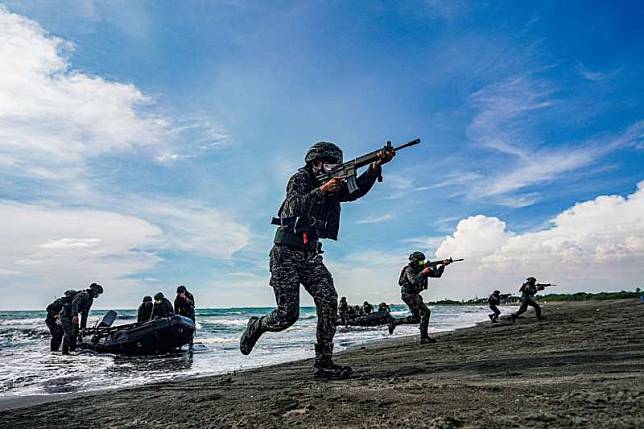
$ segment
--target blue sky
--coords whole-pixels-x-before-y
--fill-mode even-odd
[[[272,293],[267,284],[267,257],[274,231],[269,222],[281,203],[287,178],[300,166],[307,147],[320,139],[339,143],[347,159],[375,149],[389,140],[398,144],[420,136],[424,144],[401,153],[385,170],[385,179],[365,199],[344,208],[340,242],[327,244],[326,256],[340,294],[355,300],[398,301],[397,275],[409,252],[419,247],[433,255],[458,250],[470,266],[453,267],[454,276],[436,281],[428,298],[482,296],[493,282],[513,289],[528,275],[554,276],[565,290],[633,288],[641,274],[643,217],[639,184],[644,179],[643,56],[642,7],[635,2],[369,2],[228,2],[3,2],[1,34],[5,73],[0,84],[0,194],[3,242],[21,241],[0,254],[0,295],[6,308],[43,306],[62,290],[98,280],[110,291],[100,301],[106,306],[133,307],[143,295],[185,284],[208,306],[272,305]],[[607,281],[604,256],[614,253],[627,265],[619,281]],[[15,287],[25,288],[24,296],[9,305]],[[569,268],[551,268],[565,258],[573,258]],[[517,241],[531,251],[511,250]],[[566,226],[584,224],[587,230]],[[566,224],[561,217],[577,217]]]

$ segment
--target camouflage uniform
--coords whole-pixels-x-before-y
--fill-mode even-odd
[[[150,300],[144,300],[138,309],[137,316],[137,323],[142,323],[151,320],[153,307],[153,303],[150,296]]]
[[[346,326],[347,322],[347,318],[348,304],[346,300],[347,299],[341,299],[338,308],[338,313],[340,317],[340,322],[341,324]]]
[[[431,312],[424,302],[420,293],[428,288],[428,277],[441,277],[445,266],[432,267],[429,275],[422,274],[423,267],[413,262],[404,267],[399,278],[399,284],[401,287],[401,299],[408,305],[411,315],[404,318],[395,319],[392,324],[394,326],[405,324],[419,324],[421,340],[429,338],[428,332],[428,328]]]
[[[50,351],[58,351],[62,342],[64,333],[62,324],[58,322],[57,317],[60,317],[60,314],[66,301],[66,298],[62,297],[57,299],[46,308],[47,314],[45,321],[46,324],[49,329],[52,336],[50,343]]]
[[[496,294],[492,294],[488,299],[489,306],[493,313],[489,315],[490,318],[492,322],[496,322],[496,321],[501,313],[497,306],[500,305],[500,301],[501,299],[500,295]]]
[[[275,245],[270,253],[271,284],[275,293],[277,307],[273,312],[259,319],[257,336],[266,331],[280,332],[292,325],[299,318],[299,285],[302,284],[307,292],[313,297],[317,310],[318,321],[317,326],[316,362],[319,357],[330,362],[333,348],[333,340],[336,330],[338,300],[332,277],[322,261],[319,239],[330,239],[337,240],[340,223],[341,202],[353,201],[365,195],[371,188],[380,175],[380,168],[370,167],[357,178],[358,190],[350,195],[346,185],[337,193],[325,195],[319,189],[320,184],[316,179],[311,166],[308,164],[291,177],[287,186],[287,195],[273,223],[281,225],[277,230],[275,238]],[[251,351],[241,345],[242,353],[247,354]]]
[[[175,315],[174,310],[171,302],[165,297],[161,297],[157,304],[156,300],[153,306],[151,319],[154,320],[169,317]],[[155,300],[157,299],[155,296]]]
[[[518,311],[511,316],[513,321],[520,315],[526,312],[529,305],[534,308],[538,319],[542,318],[541,317],[541,309],[535,300],[534,297],[539,291],[544,289],[544,287],[538,284],[535,284],[530,282],[526,282],[521,286],[520,291],[522,295],[520,299],[521,303],[520,307]]]
[[[79,325],[73,322],[73,317],[80,317],[80,328],[85,330],[89,311],[93,302],[94,295],[90,289],[88,289],[77,293],[73,296],[73,300],[69,303],[65,304],[61,313],[61,321],[64,333],[62,348],[63,354],[67,354],[71,351],[75,351],[77,344],[77,340],[79,333]]]
[[[194,296],[190,292],[186,291],[185,294],[185,299],[180,297],[177,293],[174,303],[174,312],[179,315],[185,316],[195,322],[195,305]]]

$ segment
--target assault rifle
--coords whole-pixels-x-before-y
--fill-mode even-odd
[[[430,262],[428,261],[424,261],[423,264],[426,267],[434,267],[441,264],[448,264],[450,263],[464,261],[463,257],[459,259],[454,259],[450,257],[450,258],[447,259]]]
[[[357,170],[362,167],[371,164],[379,159],[378,154],[382,149],[379,149],[339,165],[330,171],[316,175],[316,179],[320,182],[323,183],[335,177],[343,179],[346,179],[349,193],[353,193],[358,190],[356,179]],[[422,140],[416,139],[407,143],[397,147],[393,147],[390,141],[384,146],[383,150],[392,150],[396,151],[419,144]],[[381,176],[377,180],[382,181]]]
[[[537,283],[535,286],[538,288],[542,288],[558,286],[555,284],[543,284]]]

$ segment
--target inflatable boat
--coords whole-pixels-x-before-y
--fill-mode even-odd
[[[386,312],[374,312],[370,314],[354,317],[347,318],[346,322],[347,326],[376,326],[387,325],[392,318],[390,314]],[[341,326],[340,320],[338,320],[338,326]]]
[[[115,326],[110,326],[116,318],[116,312],[110,311],[96,327],[85,330],[78,347],[101,353],[108,353],[130,355],[145,355],[165,353],[177,350],[182,346],[191,342],[195,331],[195,323],[190,319],[179,315],[138,323]]]

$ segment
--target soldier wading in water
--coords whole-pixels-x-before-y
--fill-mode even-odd
[[[314,374],[318,378],[341,379],[349,377],[353,372],[350,367],[337,365],[332,361],[333,341],[336,330],[338,300],[332,277],[322,261],[320,239],[337,239],[339,229],[341,202],[353,201],[365,195],[381,175],[381,167],[395,156],[394,150],[383,150],[378,153],[378,160],[370,165],[357,179],[358,190],[350,194],[346,184],[341,178],[333,178],[325,183],[318,183],[317,174],[329,171],[343,162],[343,152],[334,143],[318,142],[311,147],[305,157],[306,165],[290,178],[287,188],[287,195],[273,223],[279,226],[270,255],[271,286],[274,290],[277,307],[273,312],[260,318],[251,317],[240,341],[240,351],[247,356],[262,334],[269,331],[275,332],[284,330],[298,320],[300,283],[313,298],[317,309],[317,330],[316,334]]]

